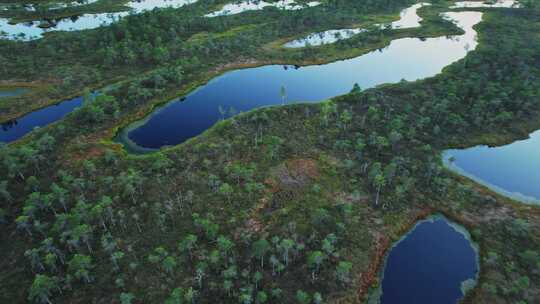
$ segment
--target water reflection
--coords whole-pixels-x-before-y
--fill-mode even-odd
[[[233,113],[265,106],[294,102],[316,102],[349,92],[356,82],[363,88],[373,87],[379,84],[399,82],[403,79],[411,81],[435,75],[448,65],[464,57],[468,51],[476,48],[476,33],[472,27],[481,21],[482,12],[450,12],[442,16],[451,19],[464,30],[465,35],[422,39],[412,38],[405,38],[392,41],[388,47],[351,59],[328,64],[304,67],[298,69],[274,65],[233,71],[216,78],[188,95],[184,101],[175,100],[155,111],[143,121],[136,122],[119,134],[119,140],[134,150],[156,149],[163,146],[178,144],[203,132],[224,116],[222,112]],[[283,90],[286,97],[282,97]]]
[[[6,132],[13,128],[17,126],[18,123],[17,120],[11,120],[1,124],[2,131]]]
[[[366,28],[350,28],[348,29],[335,29],[311,34],[303,38],[297,39],[284,44],[284,47],[289,48],[299,48],[309,46],[316,46],[334,43],[340,40],[347,39],[369,30]],[[417,12],[421,7],[431,5],[428,3],[419,3],[403,10],[400,14],[400,19],[389,24],[376,24],[372,26],[375,29],[382,29],[386,28],[397,29],[403,29],[419,27],[422,20],[422,18],[418,16]]]
[[[449,150],[444,153],[443,158],[447,167],[461,174],[469,177],[479,182],[502,194],[522,201],[528,203],[533,203],[540,204],[540,130],[530,134],[529,138],[525,140],[517,141],[511,144],[499,147],[494,147],[480,146],[459,150]]]
[[[0,38],[9,39],[22,40],[27,41],[41,38],[45,32],[58,31],[76,31],[95,28],[113,23],[130,14],[135,14],[156,8],[163,8],[167,7],[178,8],[195,2],[198,0],[140,0],[128,2],[126,5],[129,9],[129,11],[118,12],[114,13],[85,14],[71,18],[63,18],[56,20],[45,20],[13,24],[9,24],[9,20],[5,18],[0,18]]]
[[[247,11],[257,10],[261,10],[266,7],[274,7],[279,9],[288,10],[297,10],[302,9],[308,7],[312,7],[320,5],[320,2],[315,1],[306,3],[296,3],[295,0],[282,0],[275,2],[268,2],[256,0],[250,0],[238,3],[233,3],[225,5],[221,10],[213,12],[204,16],[209,17],[213,17],[230,15],[237,14]]]

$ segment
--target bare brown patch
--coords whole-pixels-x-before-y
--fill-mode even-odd
[[[263,226],[262,222],[257,219],[253,218],[251,219],[249,219],[246,224],[246,230],[252,233],[257,233],[261,231],[263,227]]]
[[[296,173],[296,175],[304,174],[305,175],[313,179],[319,178],[320,174],[316,164],[314,160],[310,159],[298,159],[296,160],[292,160],[287,162],[287,166],[291,172]]]
[[[247,230],[254,233],[264,230],[264,224],[261,215],[267,210],[277,208],[282,200],[292,199],[296,192],[292,190],[304,187],[312,181],[320,176],[315,160],[310,159],[296,159],[287,161],[271,171],[270,176],[263,181],[267,187],[267,195],[258,201],[245,225]]]
[[[367,203],[369,202],[370,196],[365,194],[359,195],[355,195],[351,193],[347,193],[341,192],[340,193],[336,193],[334,197],[337,197],[336,203],[342,202],[353,203],[351,204]]]
[[[270,177],[266,179],[265,178],[264,184],[266,185],[269,192],[274,193],[278,192],[280,189],[278,181],[275,179]]]
[[[259,65],[263,64],[260,61],[252,58],[248,58],[246,59],[241,59],[235,62],[228,63],[219,65],[213,69],[212,68],[211,73],[218,73],[234,69],[250,67]]]
[[[79,162],[90,159],[98,158],[105,154],[105,146],[101,145],[94,142],[88,141],[88,144],[86,144],[82,147],[78,146],[74,149],[72,148],[65,153],[69,154],[69,158],[66,158],[66,164],[71,164]]]
[[[265,196],[259,200],[257,204],[253,210],[251,214],[250,219],[247,220],[245,225],[245,229],[251,233],[257,233],[261,232],[264,228],[264,226],[263,222],[261,218],[261,215],[268,204],[269,199]]]
[[[306,186],[311,181],[318,178],[320,175],[315,161],[311,159],[296,159],[294,160],[290,160],[279,166],[273,170],[271,180],[274,180],[277,184],[272,188],[287,188],[291,189],[300,188]]]
[[[500,206],[502,207],[491,209],[486,210],[481,214],[472,214],[467,212],[463,212],[463,213],[460,217],[461,220],[468,223],[477,225],[479,223],[495,221],[500,221],[514,217],[513,216],[512,209],[507,206]]]

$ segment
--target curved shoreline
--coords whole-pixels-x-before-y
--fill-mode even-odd
[[[169,100],[165,106],[161,107],[157,110],[155,109],[147,115],[144,121],[140,121],[129,124],[128,126],[119,128],[119,132],[122,136],[114,136],[114,141],[122,144],[127,147],[128,152],[130,151],[149,152],[159,150],[162,146],[158,148],[148,148],[143,145],[139,145],[133,140],[128,138],[128,140],[124,142],[128,136],[126,134],[142,126],[158,113],[153,113],[156,111],[161,111],[168,106],[167,104],[171,104],[177,101],[177,99]],[[474,12],[475,14],[479,14],[479,21],[469,24],[465,23],[456,25],[463,33],[460,37],[469,35],[476,37],[477,33],[473,27],[482,20],[482,12]],[[450,62],[446,63],[441,69],[433,74],[430,72],[426,71],[427,75],[413,76],[414,80],[412,81],[429,78],[441,73],[445,68],[455,62],[453,58],[449,58]],[[324,65],[328,65],[348,60],[362,60],[362,57],[369,54],[377,54],[377,52],[371,49],[360,55],[349,59],[345,59],[323,64]],[[457,20],[458,17],[453,18],[450,16],[457,14],[464,14],[467,12],[461,12],[457,13],[451,12],[444,12],[439,15],[442,20],[450,21],[448,19]],[[391,79],[386,79],[379,82],[375,81],[374,86],[367,86],[369,88],[397,82]],[[224,75],[218,75],[217,77],[211,78],[203,85],[199,86],[196,90],[188,91],[190,95],[194,94],[197,90],[202,89],[213,80]],[[402,42],[410,37],[406,37],[404,38],[398,38],[391,40],[389,45]],[[447,36],[438,36],[433,38],[431,37],[427,39],[437,39],[444,38]],[[467,49],[464,56],[469,52],[475,49],[476,44],[471,49]],[[259,66],[260,69],[266,67],[270,68],[272,65]],[[225,72],[238,72],[243,69],[241,69]],[[173,145],[177,145],[183,142],[172,144]],[[346,93],[345,91],[340,94]],[[421,43],[425,43],[423,40]],[[457,58],[458,60],[463,58]]]
[[[476,175],[457,165],[453,160],[454,156],[451,152],[458,151],[463,151],[483,147],[488,147],[487,145],[477,145],[472,147],[457,149],[448,149],[442,152],[441,157],[444,167],[454,173],[472,180],[479,184],[480,184],[499,194],[519,202],[530,205],[540,205],[540,198],[524,194],[519,192],[515,192],[505,189],[490,182]],[[522,140],[516,140],[511,143],[498,145],[494,147],[489,147],[490,148],[497,148],[506,147],[519,142],[526,141],[527,139]],[[530,135],[535,132],[531,132]]]
[[[445,167],[454,173],[463,176],[472,180],[482,185],[499,194],[519,202],[531,205],[540,205],[540,199],[529,196],[516,192],[512,192],[504,189],[488,182],[481,178],[476,176],[473,174],[466,171],[462,168],[454,164],[448,159],[452,157],[451,155],[444,155],[444,160],[443,160]]]
[[[425,2],[421,2],[413,5],[402,10],[399,15],[399,19],[383,24],[372,24],[366,27],[361,27],[338,29],[332,29],[320,32],[314,32],[297,39],[289,41],[283,44],[282,47],[295,49],[296,48],[304,48],[308,46],[315,47],[322,46],[351,38],[355,36],[368,31],[372,28],[379,29],[383,29],[389,26],[393,30],[416,28],[421,27],[421,22],[424,20],[418,14],[418,10],[425,6],[431,6],[431,3]],[[399,23],[406,23],[408,18],[414,18],[417,22],[417,24],[405,26]],[[312,38],[318,39],[319,41],[315,43],[311,43]],[[345,37],[338,37],[338,32],[340,36],[344,33]],[[330,41],[325,41],[328,37],[329,36]],[[409,13],[412,15],[407,15]]]
[[[407,146],[393,149],[366,151],[364,163],[385,162],[393,156],[403,156],[407,162],[404,167],[418,182],[406,196],[396,200],[391,187],[383,189],[383,204],[372,207],[375,193],[356,167],[347,168],[352,149],[344,151],[330,143],[343,139],[356,140],[355,130],[365,135],[375,132],[387,136],[386,123],[408,111],[407,104],[414,110],[426,106],[426,118],[439,117],[429,112],[447,92],[449,78],[466,83],[456,91],[456,99],[465,96],[468,88],[477,93],[471,100],[481,99],[482,93],[474,90],[480,86],[468,82],[475,77],[462,65],[468,58],[455,64],[433,80],[396,84],[332,100],[342,110],[351,106],[355,118],[365,114],[364,102],[371,96],[391,114],[383,120],[373,119],[366,129],[361,123],[343,131],[339,125],[324,128],[318,112],[324,108],[317,104],[257,110],[238,119],[221,122],[190,142],[144,157],[131,157],[122,151],[108,151],[111,147],[99,142],[104,134],[128,114],[138,112],[136,107],[102,126],[92,123],[76,124],[79,120],[68,118],[59,122],[58,126],[43,131],[59,132],[62,126],[75,128],[59,140],[54,150],[39,165],[47,170],[37,176],[45,188],[52,183],[62,183],[61,172],[86,179],[91,186],[79,192],[76,184],[64,186],[75,189],[72,197],[84,196],[89,203],[96,202],[104,195],[115,197],[114,213],[142,214],[142,232],[136,218],[127,222],[127,230],[120,226],[111,232],[133,250],[122,265],[142,261],[153,247],[176,248],[180,237],[194,230],[189,221],[193,212],[214,214],[211,219],[222,227],[221,234],[235,241],[242,241],[243,232],[255,232],[253,239],[282,232],[292,222],[298,223],[300,240],[310,237],[317,209],[325,208],[349,229],[335,228],[338,232],[340,257],[352,262],[355,279],[350,288],[332,283],[333,267],[328,267],[329,280],[319,280],[321,289],[309,284],[310,274],[301,262],[276,285],[269,280],[261,288],[283,286],[287,294],[283,302],[294,301],[294,292],[302,287],[310,292],[323,291],[325,298],[354,297],[362,279],[369,279],[368,272],[374,269],[372,280],[377,281],[377,267],[385,258],[380,252],[391,247],[391,240],[399,242],[415,225],[418,214],[430,216],[436,211],[466,227],[481,249],[481,271],[476,288],[468,292],[462,303],[513,302],[506,295],[492,300],[483,284],[491,284],[501,291],[509,287],[522,275],[530,275],[533,294],[538,294],[538,278],[520,260],[522,251],[539,249],[540,208],[515,203],[470,180],[440,169],[440,150],[453,140],[469,143],[479,134],[488,137],[495,131],[497,137],[516,130],[515,126],[528,121],[525,114],[507,124],[498,123],[484,127],[474,125],[464,131],[451,128],[442,128],[449,133],[440,134],[431,128],[418,127],[424,132],[411,135]],[[158,302],[169,295],[170,288],[192,286],[190,279],[195,262],[189,262],[186,255],[186,264],[181,264],[175,277],[163,278],[163,271],[144,261],[141,268],[131,270],[126,278],[135,295],[144,302]],[[0,297],[25,300],[32,277],[30,265],[23,253],[29,245],[27,236],[16,231],[12,222],[3,233],[12,238],[3,254],[7,273]],[[60,301],[87,302],[91,301],[114,302],[118,299],[112,261],[100,260],[102,249],[89,256],[97,258],[95,276],[100,279],[88,287],[78,288],[63,295],[53,294]],[[493,23],[481,28],[480,34],[491,33],[489,46],[497,43],[498,32],[503,41],[515,39],[526,45],[528,41],[518,35],[528,24],[511,16],[489,15]],[[252,120],[264,112],[271,117],[267,135],[287,139],[275,159],[268,162],[265,145],[249,145],[259,127]],[[253,197],[229,172],[232,165],[256,164],[253,182],[260,182],[264,188]],[[233,205],[225,203],[226,197],[214,192],[208,181],[214,172],[234,187]],[[134,173],[144,178],[134,197],[124,196],[121,182]],[[504,65],[504,58],[513,58],[485,52],[480,49],[468,57],[495,66]],[[170,214],[171,222],[160,229],[159,212],[154,218],[152,210],[164,212],[171,201],[170,205],[189,207]],[[25,202],[30,190],[14,190],[16,202],[8,214],[10,221],[20,213],[16,207]],[[482,78],[511,93],[517,91],[505,82],[491,78],[494,73],[484,73]],[[289,177],[309,181],[291,195],[287,194]],[[529,233],[518,230],[520,237],[509,230],[517,219],[531,224]],[[458,102],[458,112],[467,122],[476,117],[467,111],[466,102]],[[437,168],[437,174],[448,187],[441,190],[428,173],[431,168]],[[224,296],[201,293],[201,301],[229,302]],[[440,240],[461,239],[459,248],[465,247],[462,238],[444,227],[440,235],[451,236]],[[44,132],[38,131],[25,140],[30,148]],[[221,286],[220,270],[208,276],[209,281]],[[432,145],[432,150],[416,150],[416,141]],[[247,243],[235,256],[252,256]],[[175,199],[189,190],[193,191],[182,203],[174,204]],[[406,126],[416,126],[415,112],[406,121]],[[246,261],[237,264],[246,269],[259,263]],[[98,223],[91,223],[96,230],[95,241],[102,235]],[[97,174],[88,173],[87,165],[96,164]],[[469,270],[474,260],[467,248],[467,264]],[[517,265],[516,271],[504,271],[509,262]],[[501,253],[501,259],[489,260],[491,252]],[[167,283],[149,295],[144,290]],[[517,66],[508,72],[519,74],[513,80],[518,80],[521,69]],[[49,211],[42,218],[47,225],[52,216]],[[320,249],[316,239],[307,249]],[[9,153],[18,153],[17,147],[5,147]],[[349,206],[353,207],[352,217],[346,217],[346,212]],[[430,91],[434,94],[415,95],[419,91]],[[538,92],[536,83],[526,87]],[[528,56],[515,56],[527,63]],[[51,232],[55,240],[60,239],[55,230]],[[522,296],[532,301],[526,289]],[[163,166],[153,165],[162,160],[167,163]],[[265,277],[271,278],[268,264]],[[470,191],[462,192],[462,187],[470,187]],[[339,299],[338,303],[356,303]],[[499,274],[504,276],[504,281],[497,280]],[[520,30],[511,30],[516,23]],[[431,286],[425,283],[416,286]]]
[[[475,274],[474,278],[460,282],[460,289],[462,289],[463,296],[457,301],[459,302],[463,300],[471,290],[473,290],[477,285],[480,275],[481,268],[480,257],[480,245],[473,240],[469,231],[462,225],[452,220],[440,212],[433,212],[426,216],[421,214],[408,229],[406,233],[402,234],[400,238],[389,245],[385,250],[383,254],[384,258],[380,265],[377,273],[378,281],[377,287],[371,290],[367,296],[368,303],[379,304],[383,293],[382,288],[382,283],[384,279],[384,273],[386,269],[389,256],[393,249],[395,248],[415,231],[418,226],[427,222],[432,222],[441,219],[449,226],[466,239],[475,253],[475,258],[477,270]],[[464,282],[469,280],[473,280],[474,284],[464,292],[462,286]]]
[[[404,30],[389,38],[358,48],[349,49],[344,52],[341,51],[336,54],[332,53],[316,58],[292,62],[290,59],[284,60],[276,57],[275,55],[267,54],[271,59],[242,59],[234,63],[223,63],[213,68],[198,75],[188,83],[179,89],[171,88],[167,89],[169,93],[153,99],[146,105],[135,113],[126,115],[119,123],[112,128],[103,132],[103,134],[108,134],[102,140],[102,142],[113,144],[119,129],[123,128],[135,121],[150,115],[155,108],[165,105],[172,100],[188,93],[192,90],[207,83],[214,78],[233,70],[260,67],[266,65],[294,65],[300,67],[318,65],[323,65],[339,61],[348,60],[387,46],[395,39],[414,37],[417,33],[417,29],[411,30]],[[84,90],[96,90],[109,84],[115,85],[129,81],[126,77],[116,77],[112,81],[102,82],[92,85],[86,87],[77,92],[67,95],[61,98],[48,98],[39,104],[35,104],[30,107],[30,111],[21,110],[4,117],[2,120],[7,121],[22,117],[32,112],[54,105],[61,103],[65,100],[74,98],[80,96]],[[451,35],[457,35],[464,32],[457,27],[444,28],[444,31],[437,27],[434,32],[427,35],[422,35],[422,37],[430,38],[440,36],[444,34]],[[277,47],[273,47],[269,50],[264,45],[262,50],[271,51],[280,49]],[[42,84],[41,87],[45,88]]]

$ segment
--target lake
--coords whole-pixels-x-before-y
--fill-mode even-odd
[[[477,146],[472,148],[456,150],[456,149],[444,151],[443,159],[446,166],[457,173],[464,175],[486,186],[499,193],[524,202],[540,204],[540,130],[530,134],[529,139],[517,141],[511,144],[498,147]]]
[[[435,216],[419,222],[413,229],[391,248],[386,260],[382,278],[380,304],[456,304],[463,296],[462,285],[465,281],[469,287],[474,284],[479,268],[477,248],[471,243],[469,234],[465,229],[450,222],[445,217]]]

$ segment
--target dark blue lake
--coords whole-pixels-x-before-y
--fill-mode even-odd
[[[382,283],[382,294],[380,300],[381,304],[454,304],[464,296],[461,287],[463,281],[475,279],[478,271],[477,252],[472,245],[465,230],[449,223],[444,217],[434,217],[418,223],[413,230],[392,248],[387,258]]]
[[[511,144],[499,147],[495,147],[479,146],[461,150],[451,150],[445,151],[443,158],[447,167],[459,173],[469,177],[487,186],[500,193],[525,202],[534,203],[540,203],[540,130],[531,134],[529,139],[518,141]]]
[[[476,33],[472,27],[481,21],[482,12],[453,12],[444,14],[442,17],[453,21],[465,31],[465,35],[424,39],[408,38],[394,40],[388,47],[355,58],[322,65],[304,67],[297,69],[291,66],[279,66],[275,65],[232,71],[216,78],[191,93],[183,100],[177,99],[157,110],[145,119],[137,122],[121,131],[117,139],[133,150],[155,149],[168,145],[175,145],[200,134],[209,128],[222,117],[219,108],[246,111],[263,106],[278,105],[283,103],[281,92],[284,87],[286,95],[285,102],[316,102],[349,92],[356,82],[363,88],[373,87],[380,84],[398,82],[403,79],[411,81],[436,75],[446,66],[464,57],[468,52],[476,47]]]
[[[0,131],[0,142],[8,143],[18,139],[30,132],[35,128],[47,125],[60,119],[81,105],[83,101],[83,97],[78,97],[73,99],[64,101],[56,105],[49,106],[45,108],[35,111],[17,119],[1,124]]]

